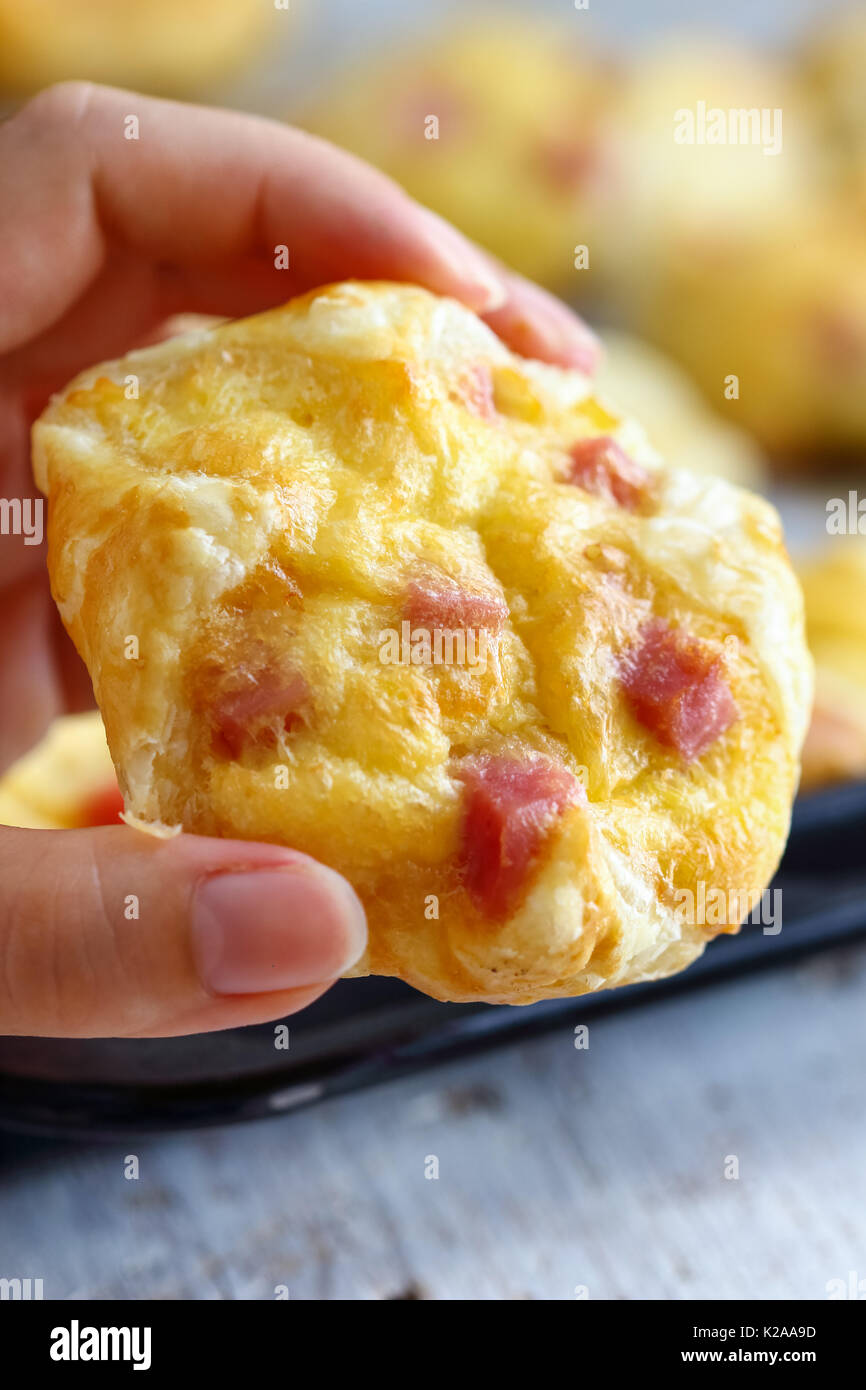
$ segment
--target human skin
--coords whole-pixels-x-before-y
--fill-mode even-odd
[[[591,371],[597,350],[590,331],[557,300],[512,274],[370,167],[304,132],[250,116],[172,103],[78,82],[47,89],[0,128],[0,489],[3,498],[36,497],[30,470],[29,423],[51,393],[83,368],[156,336],[167,317],[183,311],[240,317],[273,306],[317,285],[346,278],[409,280],[456,298],[481,315],[516,352]],[[285,848],[184,835],[161,841],[121,825],[76,831],[0,830],[0,1034],[60,1036],[163,1036],[241,1026],[281,1017],[311,1002],[363,952],[367,933],[363,910],[351,887],[333,871]],[[54,717],[92,702],[89,682],[51,602],[42,548],[9,534],[0,538],[0,767],[5,767],[38,739]],[[276,247],[289,247],[291,269],[275,269]],[[129,116],[138,117],[138,139],[125,139]],[[138,898],[138,918],[127,919],[123,904]]]

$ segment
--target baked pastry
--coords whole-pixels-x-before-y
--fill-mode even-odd
[[[24,94],[65,78],[84,78],[148,91],[185,93],[223,76],[247,55],[261,34],[267,7],[257,0],[136,0],[127,6],[111,0],[0,0],[0,86]]]
[[[62,717],[55,721],[39,744],[7,770],[0,780],[0,824],[31,828],[78,828],[115,823],[124,809],[99,713],[94,712]]]
[[[636,426],[595,397],[585,376],[517,357],[461,305],[406,285],[346,283],[319,290],[265,315],[173,340],[87,371],[51,403],[33,432],[36,479],[49,500],[49,569],[62,617],[90,671],[132,824],[164,835],[177,828],[280,842],[308,852],[348,876],[369,910],[370,950],[354,972],[395,975],[441,999],[522,1003],[661,976],[686,966],[718,930],[732,930],[773,872],[785,841],[812,689],[799,590],[785,555],[778,518],[767,502],[722,482],[663,466]],[[725,911],[703,922],[700,884],[725,894]]]
[[[817,100],[791,64],[731,42],[693,35],[672,36],[626,64],[576,45],[573,28],[495,14],[466,23],[413,49],[388,52],[328,85],[313,107],[291,114],[297,122],[364,156],[515,268],[581,302],[662,348],[692,374],[719,415],[753,433],[782,469],[823,467],[828,453],[860,450],[866,440],[866,318],[863,305],[866,247],[863,220],[836,191]],[[739,397],[725,395],[731,375],[739,377]],[[430,119],[439,121],[433,140],[426,137]]]
[[[598,244],[593,234],[593,211],[613,174],[604,149],[603,117],[608,95],[618,80],[612,65],[577,46],[573,30],[533,16],[531,22],[498,8],[412,46],[384,52],[376,61],[339,74],[308,107],[288,113],[292,122],[334,141],[384,170],[418,199],[532,279],[585,294]],[[577,246],[590,246],[589,264],[575,268]]]
[[[810,790],[839,781],[866,777],[866,541],[861,537],[836,538],[824,554],[801,566],[800,573],[805,597],[808,641],[816,666],[815,706],[803,753],[803,789]]]
[[[664,42],[641,53],[616,88],[604,118],[604,145],[615,176],[609,180],[599,233],[599,254],[604,258],[609,291],[621,304],[632,326],[644,292],[672,266],[702,258],[705,252],[736,255],[739,247],[778,228],[788,231],[815,198],[822,167],[818,135],[812,109],[784,65],[734,42],[692,35],[666,36]]]
[[[829,14],[822,14],[820,25],[809,33],[798,56],[798,70],[804,89],[817,108],[825,141],[825,152],[833,174],[858,188],[861,194],[866,193],[866,89],[863,84],[866,67],[866,11],[862,5],[851,5]]]
[[[600,230],[607,295],[630,328],[668,352],[690,372],[721,415],[753,433],[782,469],[824,467],[830,454],[861,451],[866,441],[866,236],[861,218],[836,191],[814,102],[788,66],[739,48],[697,39],[670,41],[632,66],[605,118],[605,148],[618,176],[610,182]]]
[[[615,398],[619,409],[640,421],[650,441],[668,464],[722,477],[741,486],[762,491],[767,478],[762,453],[750,435],[713,413],[684,368],[647,342],[626,333],[606,330],[601,333],[604,351],[595,379],[598,390]]]
[[[866,234],[859,218],[840,206],[829,204],[810,207],[786,228],[774,228],[735,245],[706,246],[669,264],[646,289],[639,314],[641,330],[689,369],[709,399],[727,419],[753,432],[783,469],[824,468],[835,456],[861,457],[866,441]]]

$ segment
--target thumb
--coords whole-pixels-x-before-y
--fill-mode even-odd
[[[283,1016],[312,1001],[362,954],[366,943],[365,913],[351,886],[339,875],[302,854],[274,846],[183,835],[164,841],[121,826],[77,831],[0,830],[0,1034],[72,1037],[168,1036],[255,1024]]]

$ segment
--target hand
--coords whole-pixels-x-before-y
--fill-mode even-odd
[[[0,493],[5,499],[35,497],[29,463],[29,423],[51,393],[81,369],[154,336],[167,316],[184,311],[239,316],[273,306],[321,283],[352,277],[413,281],[457,298],[482,315],[518,353],[591,369],[596,345],[589,331],[559,302],[509,272],[363,162],[299,131],[257,118],[145,98],[131,93],[71,82],[45,91],[0,129]],[[162,842],[121,826],[81,831],[0,830],[0,1033],[66,1036],[160,1036],[246,1025],[284,1016],[316,998],[364,949],[367,928],[361,903],[343,878],[304,856],[278,847],[186,836]],[[51,604],[41,547],[0,535],[1,767],[37,740],[55,715],[91,702],[89,683]],[[123,903],[132,893],[139,898],[139,920],[126,920]],[[275,247],[289,247],[291,270],[275,269]],[[138,140],[124,138],[129,116],[138,119]]]

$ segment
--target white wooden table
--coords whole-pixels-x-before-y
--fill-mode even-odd
[[[581,1285],[591,1298],[824,1298],[831,1279],[866,1278],[866,1111],[863,1070],[866,1047],[866,951],[865,947],[816,957],[810,962],[592,1023],[588,1051],[575,1051],[569,1030],[259,1125],[155,1139],[133,1146],[141,1162],[138,1182],[122,1176],[128,1146],[81,1148],[0,1141],[0,1274],[43,1278],[46,1298],[270,1299],[282,1284],[293,1299],[572,1299]],[[424,1178],[429,1155],[438,1158],[439,1179]],[[724,1177],[732,1155],[739,1161],[739,1179]]]

